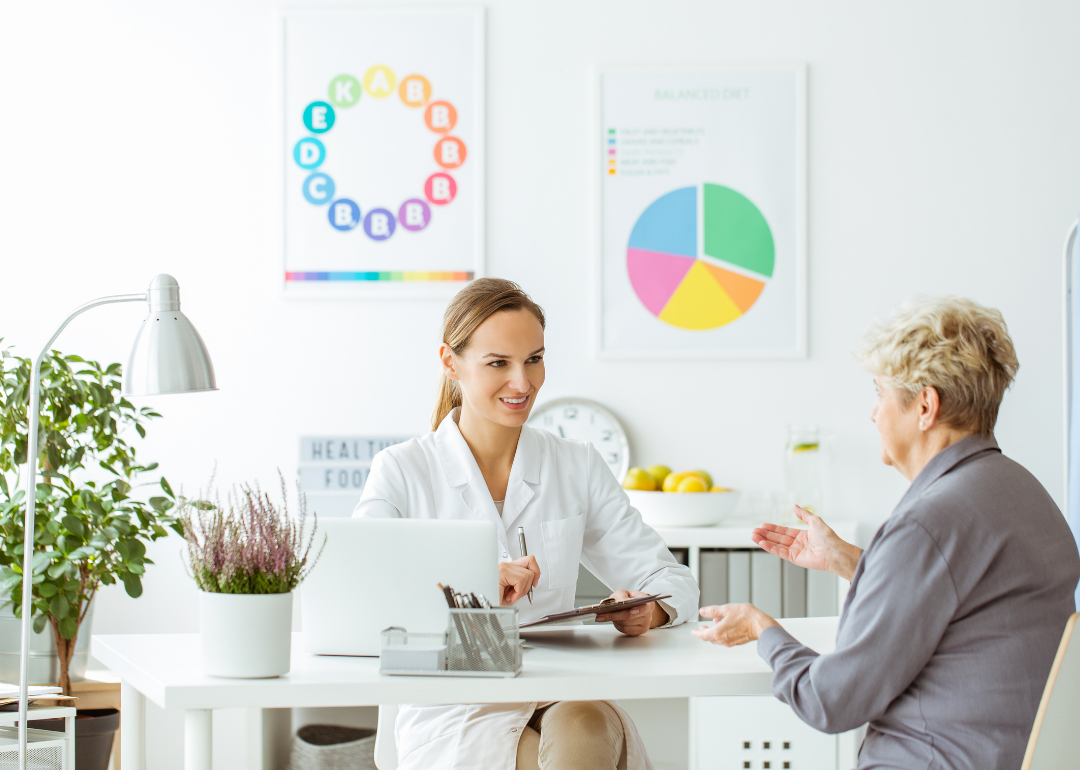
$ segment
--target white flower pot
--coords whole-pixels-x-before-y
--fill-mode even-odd
[[[270,678],[288,673],[290,666],[292,615],[292,593],[255,595],[200,592],[200,625],[204,671],[211,676],[234,678]]]

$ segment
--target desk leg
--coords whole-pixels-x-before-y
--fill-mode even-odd
[[[120,737],[120,753],[124,770],[146,770],[145,733],[145,696],[126,681],[121,681],[121,713],[122,729]]]
[[[248,758],[248,770],[285,770],[292,739],[292,710],[288,708],[280,709],[268,709],[248,708],[247,712]]]
[[[185,715],[184,766],[184,770],[212,770],[212,710],[206,709],[187,709]]]

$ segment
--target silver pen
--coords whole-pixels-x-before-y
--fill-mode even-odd
[[[519,548],[521,553],[522,558],[527,557],[528,555],[524,531],[523,527],[519,527],[517,531],[518,533]],[[528,597],[531,605],[533,598],[533,592],[530,580],[530,587],[528,593]]]

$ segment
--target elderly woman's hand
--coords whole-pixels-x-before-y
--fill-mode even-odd
[[[817,515],[795,505],[795,512],[799,519],[808,524],[808,529],[785,527],[766,523],[754,529],[751,535],[753,542],[769,553],[789,561],[797,566],[830,572],[850,582],[862,551],[857,547],[842,540]]]
[[[709,606],[699,609],[701,617],[714,619],[714,625],[700,627],[691,631],[692,635],[702,640],[728,647],[741,645],[758,639],[765,628],[779,625],[774,619],[750,604],[728,604],[720,606]]]

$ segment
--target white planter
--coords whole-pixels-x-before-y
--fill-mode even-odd
[[[60,666],[51,624],[47,624],[39,635],[31,630],[29,646],[29,683],[34,684],[52,684],[58,682]],[[10,604],[5,604],[0,611],[0,682],[20,682],[21,635],[21,619],[15,617]],[[84,681],[89,655],[93,616],[97,602],[91,602],[84,619],[80,626],[75,649],[69,671],[72,681]]]
[[[268,678],[287,674],[290,668],[292,613],[292,593],[255,595],[200,592],[200,625],[204,671],[211,676],[234,678]]]

